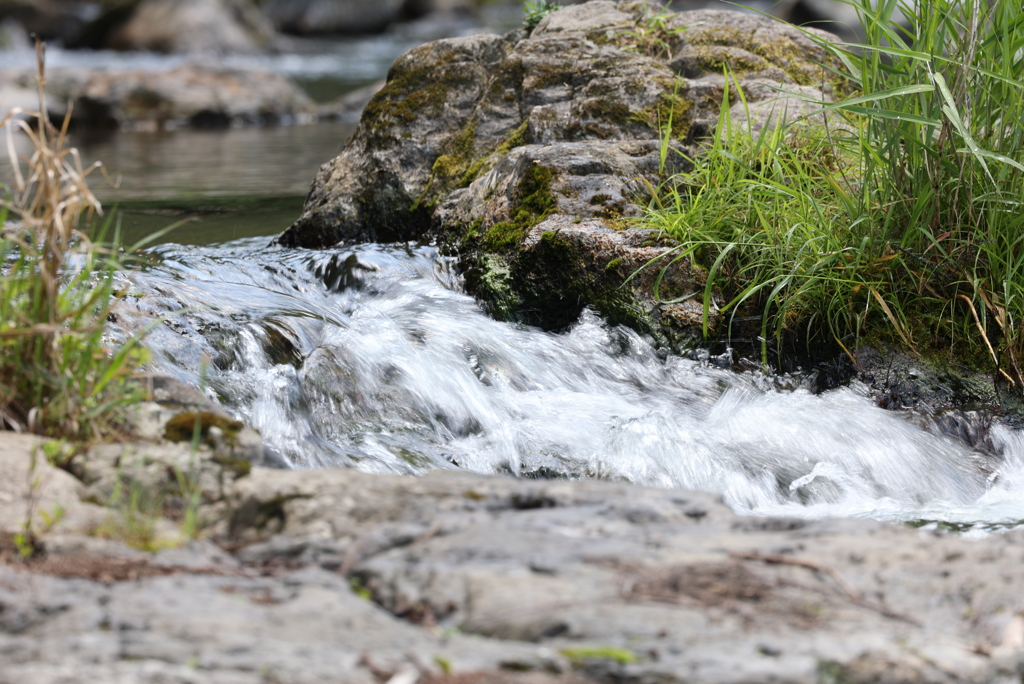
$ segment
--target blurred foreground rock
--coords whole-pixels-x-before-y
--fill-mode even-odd
[[[150,400],[136,409],[134,439],[76,454],[26,435],[0,434],[0,684],[89,682],[271,684],[407,682],[413,684],[583,684],[599,682],[803,683],[1014,682],[1024,673],[1024,530],[970,540],[945,532],[857,520],[812,521],[737,516],[712,495],[602,481],[540,481],[446,471],[413,478],[341,470],[291,471],[261,467],[275,462],[255,433],[232,420],[206,396],[165,376],[143,378]],[[24,559],[14,535],[25,532],[27,518],[39,553]],[[200,522],[198,537],[187,534],[190,509]],[[50,466],[46,454],[67,465]]]
[[[298,472],[255,468],[229,482],[204,539],[150,554],[80,532],[44,535],[46,555],[26,561],[0,561],[0,682],[267,683],[372,682],[570,684],[589,682],[1012,682],[1024,675],[1024,536],[1019,532],[972,541],[945,533],[859,521],[807,521],[736,516],[711,495],[596,481],[536,481],[441,472],[418,478],[363,474],[349,470]],[[0,433],[0,454],[26,451],[23,439]]]

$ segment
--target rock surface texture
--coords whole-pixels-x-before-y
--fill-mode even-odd
[[[831,91],[825,49],[806,34],[769,18],[715,9],[672,13],[653,3],[594,0],[549,14],[533,30],[442,40],[417,47],[395,61],[385,86],[366,107],[359,128],[340,155],[320,168],[302,215],[277,241],[286,246],[325,247],[344,241],[396,241],[434,237],[461,255],[470,289],[488,303],[496,315],[558,329],[573,320],[585,306],[592,306],[613,321],[628,323],[671,343],[685,341],[701,318],[696,301],[660,305],[651,296],[656,267],[620,288],[630,274],[668,247],[654,234],[630,228],[629,218],[639,216],[652,191],[671,174],[685,169],[697,152],[695,143],[711,134],[721,109],[727,66],[747,94],[752,127],[808,113],[806,99],[826,101]],[[676,299],[704,288],[700,277],[680,262],[667,271],[660,293],[663,300]],[[735,117],[746,118],[748,110],[736,104]],[[829,34],[809,32],[824,41]]]
[[[950,534],[858,521],[808,521],[738,517],[710,495],[602,482],[535,481],[444,472],[416,478],[364,474],[349,470],[287,472],[256,467],[227,481],[206,539],[148,554],[86,533],[100,507],[74,504],[68,524],[45,536],[45,556],[16,562],[0,531],[0,684],[83,682],[288,684],[403,682],[414,684],[641,682],[864,682],[1016,682],[1024,675],[1024,555],[1021,532],[970,541]],[[29,457],[25,439],[0,434],[0,459]],[[6,484],[0,490],[1,531],[14,527],[7,506],[22,495]],[[62,472],[59,495],[69,502],[70,476]]]

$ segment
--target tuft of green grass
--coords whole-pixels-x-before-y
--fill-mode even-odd
[[[120,541],[136,549],[153,552],[178,547],[198,538],[202,532],[203,524],[199,514],[202,492],[196,481],[178,469],[173,469],[175,481],[164,486],[149,486],[120,476],[110,498],[106,503],[108,510],[106,518],[93,532],[96,536]],[[174,524],[166,524],[164,520],[172,520]]]
[[[988,3],[981,0],[917,0],[905,4],[889,0],[874,7],[866,0],[855,3],[866,34],[865,45],[848,48],[832,47],[862,95],[840,104],[840,112],[864,120],[860,139],[865,201],[881,231],[891,235],[909,282],[930,305],[929,318],[944,318],[948,336],[970,337],[989,354],[997,369],[1010,381],[1020,386],[1024,312],[1024,105],[1024,1],[1015,0]],[[914,29],[906,30],[891,21],[898,7]]]
[[[161,493],[152,491],[136,482],[125,483],[120,479],[107,505],[109,511],[105,520],[93,533],[97,536],[120,541],[136,549],[148,551],[156,551],[177,546],[177,540],[172,540],[161,535],[159,523],[164,511],[164,498]]]
[[[731,121],[731,92],[745,105],[741,91],[733,84],[726,87],[716,133],[693,162],[693,170],[664,184],[645,221],[680,240],[680,246],[666,254],[669,264],[682,258],[707,271],[707,284],[702,293],[704,335],[724,333],[712,328],[712,310],[726,314],[730,323],[760,317],[758,329],[742,331],[761,336],[763,360],[767,364],[767,340],[788,330],[823,328],[837,337],[864,324],[874,299],[871,292],[886,288],[884,271],[888,256],[886,245],[873,239],[870,224],[862,220],[861,208],[852,196],[857,192],[848,175],[855,160],[824,131],[812,126],[790,128],[765,126],[757,135]],[[660,277],[655,280],[655,296],[660,299]]]
[[[671,10],[656,3],[649,4],[645,1],[643,6],[644,12],[644,18],[632,29],[619,33],[620,41],[624,49],[668,60],[673,56],[675,37],[687,30],[686,26],[673,26],[669,20],[675,15]]]
[[[822,106],[841,125],[815,128],[804,121],[755,134],[732,125],[727,96],[715,134],[695,161],[694,171],[665,185],[645,221],[682,241],[667,258],[688,258],[707,269],[705,333],[713,303],[733,317],[759,316],[762,340],[793,333],[834,340],[848,350],[864,337],[889,337],[910,350],[946,354],[950,359],[987,358],[1005,379],[1019,386],[1024,382],[1024,98],[1024,0],[985,3],[980,0],[850,0],[861,16],[866,39],[863,45],[821,43],[841,61],[836,74],[854,86],[846,100]],[[897,8],[911,22],[909,31],[891,21]]]
[[[0,428],[87,440],[123,430],[122,409],[141,398],[142,389],[130,381],[136,367],[147,360],[138,336],[116,349],[107,343],[105,324],[118,298],[117,274],[123,270],[125,259],[116,247],[102,247],[90,240],[83,227],[101,212],[101,205],[90,190],[86,178],[99,167],[98,163],[83,169],[77,150],[68,146],[68,118],[60,130],[51,125],[46,111],[44,49],[37,41],[39,112],[26,114],[17,109],[0,121],[5,130],[16,181],[0,204]],[[15,131],[28,137],[34,149],[31,155],[18,160],[12,148]]]
[[[524,4],[523,10],[525,15],[523,23],[524,27],[529,30],[533,30],[545,16],[554,12],[561,8],[560,3],[547,0],[536,0],[536,2],[528,2]]]

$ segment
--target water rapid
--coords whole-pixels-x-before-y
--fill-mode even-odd
[[[146,339],[159,369],[201,387],[237,417],[260,431],[269,446],[296,469],[343,465],[367,471],[417,474],[437,468],[520,475],[617,478],[650,485],[714,491],[739,512],[807,517],[854,516],[899,521],[930,520],[986,526],[1014,524],[1024,518],[1024,443],[1019,435],[996,425],[990,435],[999,456],[979,453],[931,428],[926,417],[884,411],[856,385],[814,395],[796,381],[725,370],[708,363],[672,356],[664,358],[641,336],[586,314],[570,332],[554,334],[492,320],[462,289],[453,264],[430,247],[366,245],[327,252],[268,248],[266,238],[250,238],[212,247],[162,246],[153,250],[153,264],[130,276],[129,293],[117,318],[122,337],[156,317],[167,316]]]

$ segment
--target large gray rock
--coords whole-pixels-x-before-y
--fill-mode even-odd
[[[252,52],[268,47],[274,35],[273,27],[250,0],[143,0],[135,8],[130,19],[107,38],[107,47],[125,50],[146,50],[172,53],[177,52],[225,53]]]
[[[747,94],[748,109],[733,112],[753,130],[812,113],[800,98],[827,100],[832,90],[827,51],[803,32],[766,17],[723,11],[702,10],[672,14],[653,3],[594,0],[549,14],[530,32],[520,29],[503,37],[482,35],[438,41],[411,50],[396,61],[382,90],[368,103],[358,129],[340,155],[320,168],[300,218],[276,242],[288,246],[325,247],[341,242],[410,240],[430,235],[461,256],[471,290],[486,301],[496,315],[557,328],[569,323],[585,305],[672,343],[688,340],[694,321],[693,303],[658,304],[649,292],[654,275],[618,288],[635,269],[669,247],[624,229],[626,219],[640,215],[653,190],[698,153],[696,142],[713,134],[725,88],[723,69],[728,66]],[[703,286],[682,262],[669,267],[663,300],[686,295]],[[569,244],[569,252],[537,257],[553,240]],[[568,257],[572,265],[561,272],[543,273]],[[795,93],[780,99],[778,88]]]

